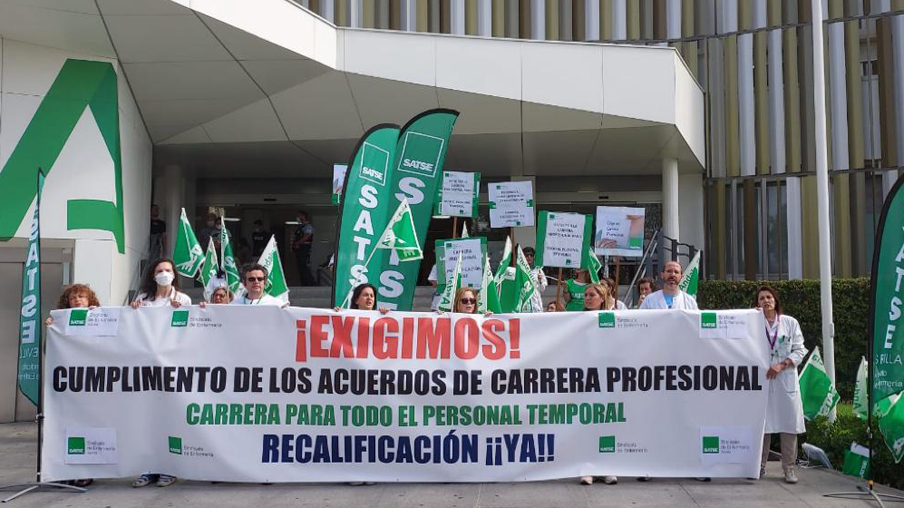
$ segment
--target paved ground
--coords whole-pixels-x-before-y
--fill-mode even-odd
[[[626,477],[616,486],[603,485],[581,486],[574,480],[508,484],[385,484],[357,487],[335,484],[284,484],[274,485],[218,484],[184,481],[167,488],[148,487],[141,489],[130,488],[130,480],[99,480],[84,494],[49,492],[30,493],[10,503],[12,507],[124,508],[129,507],[306,507],[449,507],[521,508],[572,507],[762,507],[770,508],[876,506],[862,501],[824,498],[822,493],[855,490],[856,482],[838,473],[817,469],[801,470],[799,485],[786,485],[780,475],[779,462],[770,462],[766,478],[758,481],[740,480],[716,480],[711,483],[701,483],[693,480],[657,479],[645,484]],[[0,424],[0,485],[33,480],[34,474],[36,433],[34,424]],[[900,496],[904,492],[880,489]]]

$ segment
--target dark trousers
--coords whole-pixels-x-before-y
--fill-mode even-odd
[[[314,286],[316,283],[310,271],[310,262],[311,244],[302,244],[295,252],[297,266],[301,281],[300,282],[302,286]]]

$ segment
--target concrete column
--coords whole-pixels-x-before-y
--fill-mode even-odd
[[[679,188],[678,165],[677,159],[671,158],[666,158],[662,160],[662,230],[664,235],[674,239],[680,239],[679,234]]]
[[[784,173],[786,169],[785,132],[785,119],[783,61],[782,30],[776,29],[768,32],[768,48],[769,100],[770,124],[769,135],[770,141],[771,169],[773,174]],[[781,23],[780,3],[776,2],[769,5],[771,14],[769,21],[769,25],[776,25]]]
[[[678,205],[679,211],[679,226],[681,233],[680,241],[693,245],[698,249],[704,248],[706,244],[704,221],[704,190],[702,173],[679,174],[678,183],[681,198]]]
[[[359,28],[363,26],[363,0],[345,0],[347,5],[346,7],[348,15],[348,26],[354,28]]]
[[[788,274],[789,279],[799,279],[803,278],[802,229],[801,200],[801,186],[800,179],[796,177],[790,177],[786,179],[786,196],[787,210],[786,208],[787,238]]]
[[[465,35],[465,0],[450,0],[450,33],[458,35]]]
[[[491,0],[478,0],[477,5],[477,21],[478,35],[485,37],[490,37],[493,35],[492,31],[493,13]]]
[[[585,35],[584,40],[589,41],[596,41],[600,40],[600,5],[599,0],[584,0],[585,17],[584,18],[585,26],[584,33]]]
[[[335,3],[331,0],[326,0],[321,2],[321,11],[320,13],[323,18],[333,23],[336,23]]]

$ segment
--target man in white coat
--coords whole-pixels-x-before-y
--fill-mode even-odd
[[[676,261],[668,261],[664,267],[660,277],[663,282],[663,289],[650,294],[643,300],[640,309],[669,309],[698,310],[696,299],[679,289],[679,284],[682,278],[683,272],[681,264]]]
[[[245,290],[244,294],[235,298],[231,303],[233,305],[252,305],[279,306],[285,308],[288,304],[277,298],[265,293],[265,286],[268,276],[267,268],[259,264],[252,264],[245,267],[242,280]]]

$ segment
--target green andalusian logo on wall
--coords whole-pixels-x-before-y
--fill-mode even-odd
[[[49,175],[56,161],[85,109],[90,108],[114,164],[115,202],[84,199],[72,199],[67,202],[67,230],[98,229],[111,232],[121,253],[125,252],[121,152],[118,106],[117,76],[111,63],[69,59],[64,64],[0,173],[0,239],[6,240],[14,236],[36,195],[35,180],[39,167]]]

